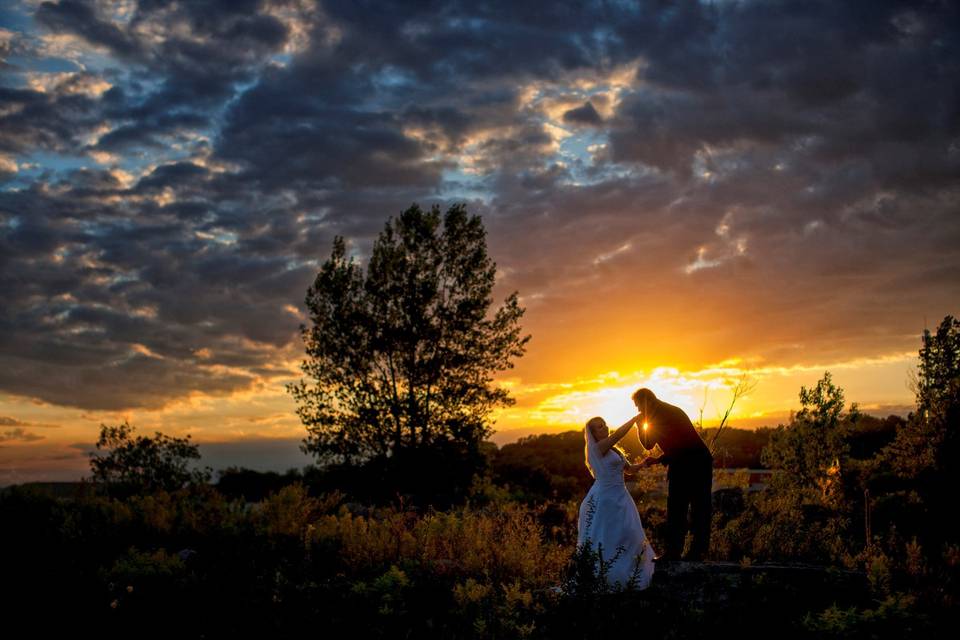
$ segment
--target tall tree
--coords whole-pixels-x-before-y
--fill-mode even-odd
[[[453,205],[442,215],[436,204],[427,212],[415,204],[395,218],[390,218],[375,242],[365,271],[347,252],[344,238],[336,236],[330,258],[324,263],[304,298],[313,326],[300,325],[307,355],[300,367],[309,379],[286,385],[298,404],[297,412],[309,432],[300,449],[324,462],[359,463],[413,449],[426,449],[456,443],[475,448],[492,432],[488,418],[494,409],[514,403],[507,390],[492,383],[496,372],[512,368],[514,359],[523,355],[530,335],[522,336],[519,321],[524,312],[515,291],[492,313],[496,266],[487,253],[486,232],[478,215],[468,215],[465,205]]]
[[[941,322],[934,333],[923,331],[916,375],[912,381],[916,397],[916,411],[912,412],[894,439],[877,458],[875,472],[891,471],[898,480],[893,486],[903,498],[905,512],[910,518],[899,516],[897,528],[902,531],[917,533],[929,552],[938,553],[943,542],[960,542],[960,528],[952,518],[943,518],[956,505],[956,489],[960,484],[960,321],[948,314]]]
[[[911,413],[907,423],[884,453],[884,461],[904,479],[931,479],[944,472],[957,468],[960,421],[960,321],[947,315],[933,334],[926,328],[923,333],[917,371],[912,383],[916,396],[916,411]]]

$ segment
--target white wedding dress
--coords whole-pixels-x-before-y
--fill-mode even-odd
[[[625,486],[623,473],[625,461],[618,452],[612,449],[602,456],[589,428],[584,428],[587,466],[594,478],[594,482],[580,506],[578,522],[578,548],[589,542],[593,551],[600,551],[605,564],[617,556],[608,570],[607,581],[614,588],[624,588],[634,575],[633,589],[646,589],[652,580],[654,568],[654,551],[648,541],[636,505]]]

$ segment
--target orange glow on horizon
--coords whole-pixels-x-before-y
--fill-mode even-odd
[[[662,399],[683,409],[696,424],[702,417],[704,427],[715,426],[729,402],[738,377],[746,373],[758,382],[755,391],[737,402],[727,425],[744,428],[774,426],[787,420],[788,412],[799,408],[798,392],[801,385],[814,386],[826,369],[833,373],[835,383],[843,389],[848,403],[858,402],[862,410],[884,416],[914,402],[906,384],[907,374],[916,361],[916,353],[905,352],[864,359],[791,366],[759,366],[755,361],[731,358],[700,368],[659,367],[623,373],[616,371],[600,372],[578,378],[546,377],[540,372],[526,372],[533,378],[516,375],[497,380],[499,386],[508,389],[516,404],[493,412],[493,441],[500,445],[535,433],[555,433],[581,428],[589,417],[601,416],[610,424],[619,426],[637,414],[630,397],[639,387],[648,387]],[[43,478],[59,469],[76,469],[77,478],[89,470],[85,452],[77,447],[85,443],[92,446],[98,436],[100,423],[116,424],[126,417],[145,435],[157,430],[172,436],[192,435],[196,444],[289,439],[291,450],[306,431],[295,414],[295,404],[282,385],[296,376],[296,357],[282,357],[274,375],[259,376],[248,388],[221,395],[193,391],[156,409],[140,408],[123,411],[96,411],[57,406],[23,397],[7,396],[0,401],[0,415],[16,416],[34,439],[8,442],[0,472],[4,482]]]
[[[747,428],[774,426],[787,420],[789,411],[799,409],[798,394],[801,386],[812,387],[828,369],[845,394],[847,403],[858,402],[862,410],[873,411],[884,416],[913,404],[913,399],[906,385],[909,371],[917,359],[915,354],[907,352],[845,361],[789,366],[761,366],[735,357],[697,369],[683,369],[665,366],[625,373],[613,371],[573,380],[533,383],[514,377],[502,382],[516,400],[515,406],[495,412],[495,440],[502,443],[530,433],[547,433],[579,428],[591,417],[600,416],[612,425],[621,425],[637,413],[629,397],[640,387],[650,388],[659,398],[684,410],[695,424],[701,421],[704,427],[716,426],[729,406],[736,383],[744,374],[756,382],[755,390],[737,400],[727,421],[728,426]]]

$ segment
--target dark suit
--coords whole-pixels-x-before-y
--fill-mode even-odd
[[[693,538],[688,558],[698,560],[703,559],[708,551],[711,519],[712,477],[713,458],[686,413],[676,406],[657,400],[650,405],[643,417],[648,426],[646,430],[641,430],[641,438],[645,447],[650,448],[658,444],[663,452],[662,463],[668,465],[667,534],[665,557],[678,558],[682,552],[687,529],[688,508],[691,512]]]

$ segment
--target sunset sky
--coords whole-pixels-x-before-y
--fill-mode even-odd
[[[101,425],[129,420],[143,434],[190,435],[214,469],[233,464],[281,470],[310,462],[296,448],[305,433],[283,384],[299,377],[304,294],[339,233],[362,262],[386,219],[416,202],[425,207],[462,202],[482,216],[498,271],[497,302],[516,289],[526,310],[522,327],[533,336],[524,359],[500,376],[518,402],[495,417],[500,444],[532,432],[577,429],[593,414],[617,423],[631,416],[630,392],[644,385],[711,424],[729,398],[732,381],[748,372],[758,386],[733,412],[733,426],[775,425],[799,406],[798,391],[830,370],[850,401],[875,414],[907,413],[914,398],[907,384],[924,329],[960,312],[960,10],[956,2],[652,2],[530,3],[305,1],[26,1],[0,4],[0,484],[84,476]]]

